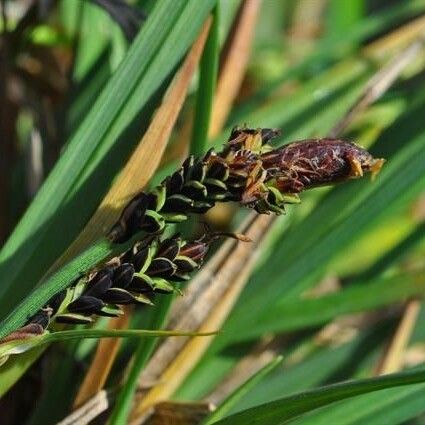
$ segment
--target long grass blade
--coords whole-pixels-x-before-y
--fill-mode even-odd
[[[359,395],[394,387],[411,385],[425,382],[425,371],[423,369],[411,370],[402,373],[389,375],[377,378],[373,378],[331,385],[326,387],[315,389],[291,396],[237,413],[221,420],[215,423],[221,425],[231,424],[236,425],[249,423],[252,424],[282,424],[302,414],[334,402]]]

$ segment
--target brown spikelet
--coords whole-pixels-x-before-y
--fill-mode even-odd
[[[221,152],[209,151],[201,158],[188,157],[181,168],[167,178],[152,192],[138,194],[125,208],[119,220],[111,230],[110,237],[114,242],[124,242],[141,230],[150,233],[160,233],[168,223],[186,220],[189,214],[203,214],[219,202],[233,201],[255,209],[260,213],[268,213],[282,214],[286,203],[298,202],[296,194],[313,187],[361,177],[365,171],[377,175],[385,160],[374,158],[365,150],[354,144],[337,139],[313,139],[297,142],[275,149],[269,144],[270,140],[279,135],[279,131],[274,129],[259,129],[235,128]]]

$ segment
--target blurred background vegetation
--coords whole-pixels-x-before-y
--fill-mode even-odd
[[[56,344],[42,353],[32,353],[2,370],[1,424],[53,424],[65,418],[75,408],[90,399],[94,403],[77,423],[160,423],[199,423],[210,415],[211,404],[220,406],[214,421],[250,407],[332,383],[369,378],[422,366],[425,360],[425,310],[420,302],[425,289],[425,106],[425,0],[99,0],[2,0],[0,59],[0,300],[2,319],[25,298],[47,272],[64,263],[103,234],[98,222],[111,224],[122,206],[121,198],[160,181],[190,152],[198,154],[224,142],[234,124],[283,129],[278,144],[311,137],[340,136],[369,148],[376,156],[388,159],[383,171],[373,183],[367,179],[304,194],[300,206],[289,206],[286,215],[277,219],[256,217],[231,205],[217,206],[204,217],[195,218],[178,230],[199,235],[206,221],[212,229],[241,230],[253,237],[253,244],[241,248],[222,244],[208,263],[209,277],[200,273],[193,282],[206,293],[208,286],[222,288],[214,295],[188,298],[206,314],[192,329],[224,329],[215,339],[194,340],[182,348],[163,348],[171,357],[167,362],[152,356],[153,343],[128,339],[103,345],[91,340]],[[271,417],[257,411],[259,423],[300,423],[377,424],[425,424],[425,383],[378,391],[343,389],[334,398],[308,405],[292,416],[280,410],[289,400],[268,407]],[[170,297],[153,308],[130,311],[123,322],[97,321],[96,327],[158,328],[167,324],[190,324],[182,307]],[[197,70],[181,72],[190,49],[203,28],[210,31]],[[135,160],[137,181],[126,188],[117,177],[130,159]],[[179,74],[184,76],[188,93],[173,91]],[[171,128],[165,129],[154,118],[156,112],[163,111]],[[144,422],[140,418],[154,405],[154,415]],[[161,161],[151,158],[153,150],[161,153]],[[228,423],[249,423],[234,416]],[[170,111],[177,107],[175,123]],[[103,209],[105,199],[113,200]]]

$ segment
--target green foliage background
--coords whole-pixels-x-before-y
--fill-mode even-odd
[[[425,67],[423,50],[382,97],[358,115],[343,136],[368,147],[378,157],[387,158],[387,164],[374,183],[365,179],[333,188],[323,188],[304,195],[303,202],[276,221],[251,278],[226,323],[197,366],[174,396],[178,400],[203,400],[267,334],[279,341],[276,352],[284,357],[270,364],[234,393],[206,423],[246,424],[319,423],[357,424],[364,423],[422,424],[425,419],[424,359],[425,311],[422,307],[406,350],[418,353],[412,369],[407,355],[401,373],[378,378],[375,371],[397,329],[406,301],[425,292],[424,234],[425,154]],[[49,298],[42,288],[32,292],[49,269],[81,231],[143,134],[171,79],[209,14],[214,10],[214,37],[209,39],[198,76],[187,99],[187,110],[196,110],[191,152],[222,144],[234,124],[246,123],[251,127],[278,127],[284,131],[279,144],[315,136],[326,136],[360,96],[370,78],[406,45],[388,42],[385,50],[367,54],[366,46],[398,30],[401,38],[409,22],[423,18],[424,0],[382,2],[362,0],[323,0],[323,9],[304,22],[301,14],[312,10],[314,1],[263,1],[247,73],[239,97],[221,135],[211,140],[206,139],[218,58],[241,2],[234,0],[142,0],[131,3],[148,16],[132,43],[127,42],[112,17],[91,3],[61,0],[47,21],[34,27],[27,42],[64,48],[76,53],[70,73],[72,88],[64,97],[64,112],[56,118],[63,127],[62,149],[45,181],[16,226],[10,227],[0,254],[0,310],[3,321],[23,300],[35,310]],[[53,366],[44,371],[41,395],[31,406],[28,423],[54,423],[68,414],[70,403],[81,380],[81,372],[73,374],[77,364],[88,365],[95,345],[84,340],[53,347],[47,354]],[[18,205],[25,165],[22,155],[13,163],[14,171],[22,179],[9,180],[7,205]],[[167,305],[148,314],[136,313],[131,321],[135,327],[161,326]],[[128,380],[116,406],[111,422],[119,423],[127,416],[133,392]],[[0,387],[15,381],[29,365],[27,352],[11,370],[0,369]],[[125,364],[136,350],[134,340],[125,340],[117,365]],[[26,110],[21,110],[16,142],[25,147],[29,130],[23,127]],[[318,333],[331,323],[340,330],[329,339],[318,339]],[[322,294],[313,290],[327,281],[338,282],[338,289]],[[110,388],[120,383],[121,372],[117,366],[109,382]],[[138,347],[141,369],[151,349]],[[13,404],[6,393],[0,408],[13,410]],[[47,39],[36,39],[43,26],[51,27]],[[26,374],[9,393],[23,384],[34,385]],[[228,226],[234,229],[244,216],[240,212]],[[170,169],[170,164],[159,169],[155,181]],[[17,217],[19,208],[8,208]],[[357,322],[352,314],[364,314]]]

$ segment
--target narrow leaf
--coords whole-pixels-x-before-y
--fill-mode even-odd
[[[421,369],[411,370],[402,373],[389,375],[381,377],[340,383],[308,391],[268,403],[237,413],[215,423],[221,425],[230,424],[228,425],[263,424],[274,425],[283,424],[292,419],[302,414],[337,401],[356,396],[388,388],[415,384],[425,382],[425,371],[422,367]]]

